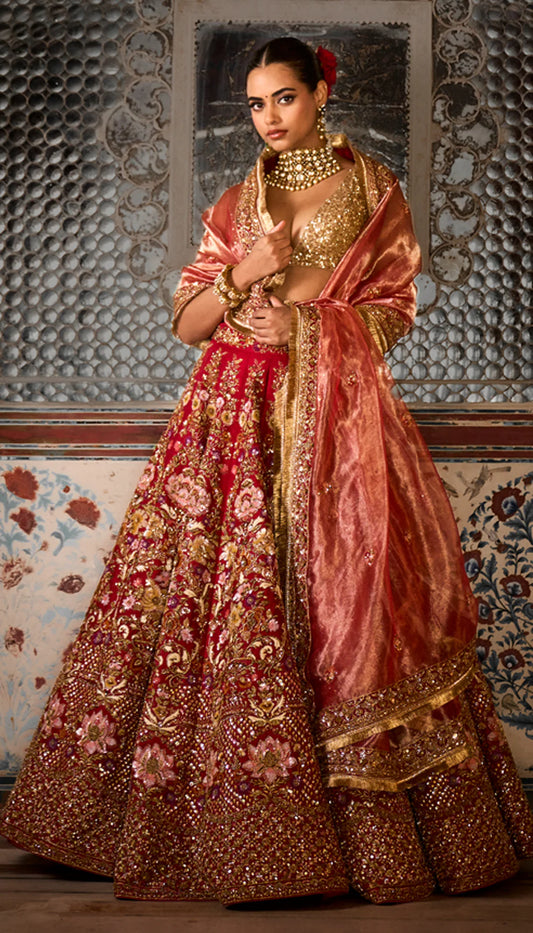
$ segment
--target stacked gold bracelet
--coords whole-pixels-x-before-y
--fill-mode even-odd
[[[238,290],[234,285],[231,279],[231,274],[234,266],[228,263],[215,279],[213,287],[214,294],[217,296],[219,303],[227,305],[231,309],[237,309],[248,297],[251,290],[242,291]]]

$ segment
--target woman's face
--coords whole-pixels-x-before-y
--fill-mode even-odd
[[[318,134],[316,126],[317,110],[327,99],[327,86],[325,81],[319,81],[316,90],[312,91],[298,79],[290,66],[278,62],[252,69],[247,79],[247,95],[254,125],[261,138],[273,149],[278,152],[310,147],[320,147],[323,143]]]

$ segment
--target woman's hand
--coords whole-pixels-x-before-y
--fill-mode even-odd
[[[262,308],[255,311],[250,320],[256,342],[260,344],[268,345],[281,346],[288,344],[289,340],[292,314],[291,308],[279,300],[276,296],[272,295],[269,299],[270,305],[266,305]]]
[[[232,269],[232,279],[235,286],[238,290],[244,291],[254,283],[268,275],[272,275],[285,269],[288,265],[293,250],[288,236],[284,231],[287,222],[282,220],[267,234],[256,241],[248,255],[237,265]]]

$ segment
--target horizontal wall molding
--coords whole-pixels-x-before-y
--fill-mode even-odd
[[[127,409],[116,407],[106,409],[70,408],[61,409],[17,408],[0,411],[0,455],[9,458],[48,457],[52,458],[147,459],[160,438],[174,408],[155,407]],[[533,405],[516,408],[509,406],[496,407],[444,406],[411,406],[410,409],[435,460],[531,460],[533,453]]]

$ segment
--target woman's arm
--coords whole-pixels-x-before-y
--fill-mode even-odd
[[[238,291],[246,292],[253,284],[266,276],[284,270],[289,263],[292,249],[288,236],[284,233],[285,221],[280,221],[270,232],[256,241],[249,254],[231,270],[231,280]],[[182,310],[177,326],[177,334],[184,343],[193,345],[209,338],[223,318],[228,306],[221,303],[213,288],[207,287],[189,301]]]

